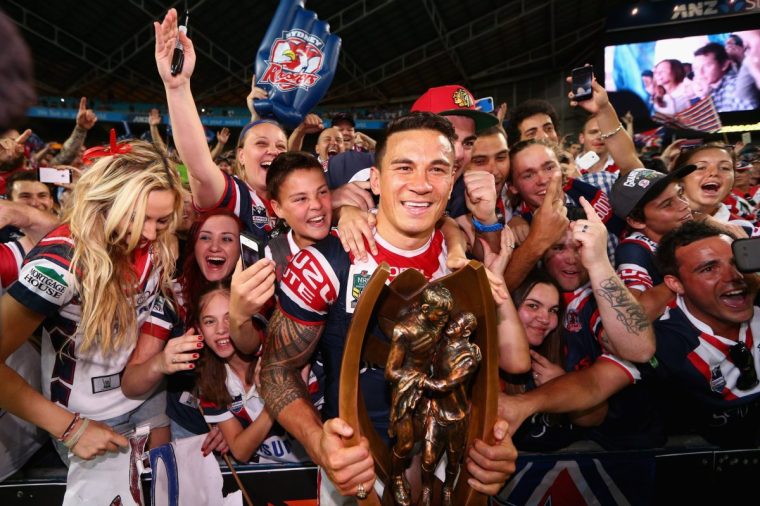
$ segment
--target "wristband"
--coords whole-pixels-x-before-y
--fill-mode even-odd
[[[72,431],[76,424],[80,419],[80,413],[76,412],[78,413],[74,413],[74,418],[66,429],[61,436],[56,439],[61,442],[65,441],[71,434]]]
[[[477,232],[484,233],[492,232],[496,232],[500,231],[504,229],[504,225],[497,221],[496,223],[489,225],[484,224],[480,222],[473,216],[471,220],[473,225]]]
[[[605,140],[608,138],[613,136],[619,132],[624,128],[622,124],[623,123],[620,123],[617,128],[612,131],[608,133],[602,133],[600,136],[601,140]]]

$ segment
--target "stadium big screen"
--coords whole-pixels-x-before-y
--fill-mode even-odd
[[[710,80],[721,74],[723,79],[737,80],[731,91],[735,95],[743,92],[739,85],[751,86],[751,80],[743,82],[746,72],[742,72],[731,59],[731,53],[743,49],[740,35],[729,33],[708,34],[606,46],[605,51],[605,83],[609,91],[630,91],[639,96],[651,113],[675,114],[687,108],[700,98],[710,94]],[[719,113],[753,110],[751,100],[728,100],[717,105]],[[700,67],[710,65],[714,67],[700,71]],[[699,57],[694,54],[700,52],[707,53]]]

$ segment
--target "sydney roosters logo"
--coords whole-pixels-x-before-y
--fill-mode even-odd
[[[267,62],[268,66],[258,83],[269,83],[284,92],[293,90],[297,88],[307,89],[315,85],[320,78],[318,73],[322,67],[324,56],[321,49],[325,43],[318,37],[299,29],[294,29],[283,33],[283,37],[275,40],[271,47],[270,58]]]

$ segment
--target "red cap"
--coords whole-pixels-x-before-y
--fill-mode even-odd
[[[480,131],[498,124],[498,119],[492,115],[475,109],[475,100],[472,94],[465,87],[458,85],[447,85],[428,89],[411,107],[412,112],[416,111],[431,112],[444,116],[449,115],[459,115],[469,117],[475,121],[476,131]]]

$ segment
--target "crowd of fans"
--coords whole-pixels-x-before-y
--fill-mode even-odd
[[[98,117],[82,98],[75,128],[67,141],[32,152],[18,117],[5,122],[0,148],[0,222],[2,226],[0,324],[0,407],[17,417],[0,416],[0,445],[10,457],[0,463],[0,477],[14,473],[49,436],[63,462],[94,458],[128,445],[125,437],[136,425],[151,424],[151,445],[205,433],[204,453],[230,453],[238,462],[317,462],[322,470],[320,497],[327,505],[372,489],[376,474],[366,444],[344,446],[352,429],[337,416],[338,378],[345,336],[358,295],[356,280],[388,261],[395,273],[414,267],[434,281],[474,258],[485,262],[497,307],[501,378],[498,420],[491,443],[479,441],[467,452],[472,488],[496,495],[514,469],[516,450],[553,451],[589,439],[610,450],[666,446],[669,437],[691,435],[724,448],[756,447],[760,441],[759,335],[756,276],[738,272],[730,247],[733,240],[760,234],[760,148],[709,142],[687,147],[681,138],[644,164],[627,127],[622,124],[603,87],[594,81],[591,100],[569,103],[587,115],[581,131],[561,137],[554,107],[539,99],[501,107],[498,115],[477,111],[470,91],[455,85],[428,89],[409,112],[393,119],[378,142],[356,128],[351,114],[334,115],[330,129],[313,113],[289,134],[273,120],[257,118],[252,104],[267,93],[255,87],[247,99],[252,118],[230,150],[225,149],[231,133],[222,129],[214,146],[208,146],[190,87],[194,56],[189,38],[178,34],[173,9],[156,28],[156,61],[174,126],[172,150],[161,137],[159,110],[151,113],[151,141],[126,141],[85,150],[87,135]],[[388,427],[387,384],[382,364],[366,364],[359,378],[372,420],[384,435]],[[244,269],[239,260],[241,232],[259,242],[263,258]],[[39,166],[70,171],[72,182],[53,185],[39,182]],[[186,46],[184,71],[171,75],[171,52],[177,35]],[[300,151],[306,136],[317,136],[314,154]],[[577,162],[591,151],[599,160],[582,168]],[[394,465],[404,465],[406,456],[395,453]]]

